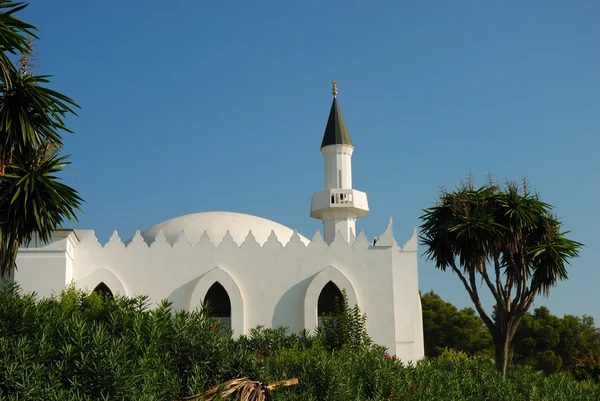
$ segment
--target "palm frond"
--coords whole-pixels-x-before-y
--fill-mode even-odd
[[[29,146],[38,148],[44,141],[49,141],[58,146],[62,145],[61,131],[73,132],[65,126],[64,118],[69,114],[77,115],[74,110],[79,107],[73,100],[43,85],[49,82],[48,76],[28,75],[16,77],[13,89],[6,91],[0,103],[0,132],[4,133],[2,150],[12,152]]]
[[[4,0],[0,0],[0,78],[3,84],[3,90],[11,89],[15,79],[19,75],[14,65],[9,58],[7,54],[22,54],[27,51],[29,38],[37,38],[35,31],[39,30],[34,26],[24,22],[13,15],[22,10],[28,6],[28,3],[10,1]]]
[[[0,195],[0,235],[3,242],[0,248],[0,276],[6,274],[12,263],[13,251],[9,250],[10,246],[28,245],[34,236],[44,243],[51,238],[52,232],[66,220],[77,220],[76,211],[81,210],[82,199],[74,189],[61,182],[59,174],[69,165],[68,155],[60,155],[60,148],[49,150],[45,144],[36,150],[19,155],[15,155],[15,160],[10,166],[10,172],[3,177],[2,188]]]
[[[216,401],[216,399],[246,401],[270,401],[272,398],[272,391],[279,387],[286,387],[298,384],[298,379],[294,378],[280,381],[265,385],[260,382],[246,378],[239,378],[230,380],[199,394],[181,398],[181,400],[193,400]]]

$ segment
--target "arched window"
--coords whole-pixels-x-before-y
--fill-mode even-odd
[[[104,297],[111,298],[113,298],[113,294],[109,287],[103,282],[101,282],[94,288],[93,292],[94,292]]]
[[[329,281],[323,288],[319,296],[318,301],[317,308],[318,324],[320,328],[322,321],[322,315],[328,315],[335,312],[335,307],[336,303],[341,303],[343,299],[343,295],[338,286],[331,281]]]
[[[231,304],[229,296],[227,292],[219,282],[215,282],[209,289],[205,296],[204,303],[209,307],[209,316],[215,320],[220,321],[222,328],[227,329],[231,328]]]

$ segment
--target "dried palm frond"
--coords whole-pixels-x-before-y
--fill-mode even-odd
[[[272,391],[279,387],[285,387],[298,384],[298,379],[294,378],[280,381],[265,385],[260,382],[252,380],[248,378],[239,378],[230,380],[212,388],[202,393],[182,398],[181,400],[195,400],[214,401],[219,397],[226,400],[251,401],[268,401],[272,400],[271,395]]]

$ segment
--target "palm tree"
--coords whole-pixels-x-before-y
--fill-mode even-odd
[[[82,201],[75,190],[60,182],[59,173],[69,164],[67,156],[61,156],[62,146],[61,131],[71,132],[62,120],[78,106],[69,98],[44,86],[49,82],[48,76],[37,76],[29,72],[28,61],[31,50],[31,39],[36,28],[14,17],[15,13],[25,8],[28,4],[0,0],[0,109],[0,278],[8,276],[13,272],[18,246],[27,246],[34,237],[45,243],[49,240],[53,231],[66,219],[76,219],[75,211],[79,209]],[[10,60],[10,54],[21,55],[19,69]]]
[[[423,211],[421,231],[421,239],[426,248],[425,255],[435,262],[435,267],[445,271],[449,266],[459,278],[494,340],[496,368],[505,376],[507,366],[509,345],[523,316],[530,308],[537,294],[549,295],[550,288],[568,277],[566,267],[569,259],[578,256],[578,251],[584,245],[566,238],[567,232],[561,231],[562,223],[552,213],[552,206],[541,201],[537,195],[530,192],[525,181],[522,186],[508,182],[503,188],[492,182],[477,189],[470,180],[454,192],[442,192],[438,204]],[[480,287],[487,288],[493,296],[495,302],[493,315],[488,314],[482,304],[479,292]]]

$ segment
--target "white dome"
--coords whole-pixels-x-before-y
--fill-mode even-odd
[[[273,231],[283,245],[287,244],[295,231],[274,221],[246,214],[227,212],[204,212],[180,216],[155,225],[141,232],[146,243],[152,243],[161,230],[168,241],[173,244],[184,232],[191,244],[197,244],[206,230],[213,243],[219,244],[228,230],[236,244],[242,245],[251,230],[257,242],[262,246],[267,240]],[[309,240],[299,234],[302,242],[308,246]]]

